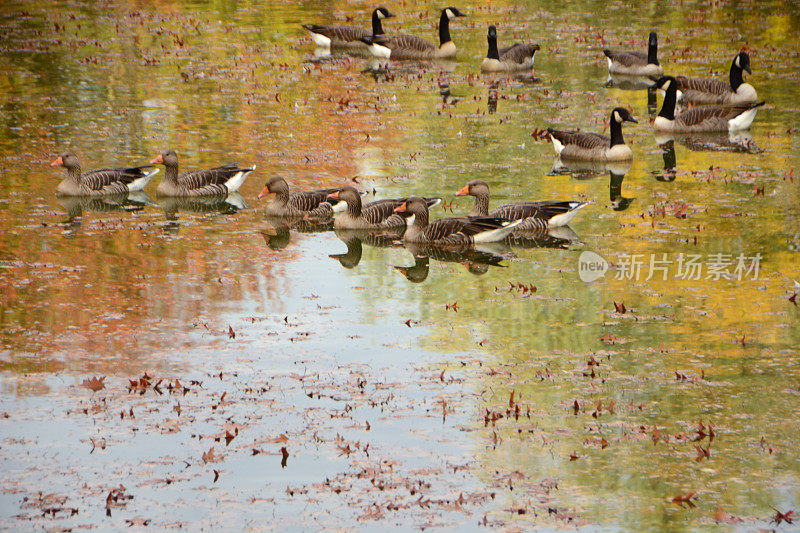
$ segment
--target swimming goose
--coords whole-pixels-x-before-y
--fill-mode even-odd
[[[533,69],[534,55],[540,48],[538,44],[524,43],[516,43],[508,47],[498,50],[497,45],[497,34],[496,27],[493,25],[489,27],[487,36],[488,44],[488,53],[481,66],[482,72],[503,72]]]
[[[676,115],[675,111],[677,96],[677,83],[674,77],[664,75],[656,83],[658,88],[664,91],[665,95],[661,110],[654,121],[653,126],[656,131],[673,132],[678,133],[732,131],[747,129],[751,124],[755,117],[759,107],[766,103],[746,103],[731,105],[716,105],[692,108]]]
[[[364,44],[358,39],[384,34],[381,21],[395,16],[384,7],[377,7],[372,14],[372,32],[359,27],[351,26],[322,25],[312,24],[303,24],[302,27],[310,32],[311,39],[318,47],[327,48],[335,48],[350,47],[363,48]]]
[[[124,193],[142,190],[149,181],[160,170],[151,166],[145,166],[125,168],[107,168],[89,171],[82,173],[80,164],[76,155],[71,152],[66,152],[53,161],[50,166],[64,166],[67,170],[67,177],[56,188],[57,194],[65,196],[99,196]]]
[[[425,59],[452,58],[456,56],[456,47],[451,38],[449,29],[450,19],[467,16],[454,7],[447,7],[442,10],[439,23],[439,37],[440,43],[438,47],[426,40],[413,35],[402,34],[390,35],[375,35],[359,39],[369,47],[371,53],[376,57],[384,59]]]
[[[698,77],[676,76],[677,92],[677,100],[686,103],[692,103],[706,105],[715,105],[750,103],[757,103],[757,93],[753,86],[743,81],[743,70],[752,75],[749,55],[742,50],[732,61],[729,74],[729,82],[709,77]]]
[[[638,76],[661,76],[663,73],[663,69],[660,65],[657,56],[658,41],[656,32],[651,32],[649,36],[647,53],[636,51],[615,51],[607,49],[603,51],[608,61],[609,72],[613,74],[620,74]]]
[[[579,210],[589,204],[585,202],[571,201],[555,201],[517,202],[503,205],[489,212],[489,206],[490,194],[488,184],[481,180],[473,180],[457,192],[455,196],[475,196],[474,206],[469,213],[470,216],[488,216],[507,219],[513,221],[522,219],[522,223],[515,228],[514,233],[519,232],[566,226],[575,216]]]
[[[622,123],[626,121],[638,123],[626,108],[618,107],[611,111],[610,126],[610,138],[600,134],[575,131],[560,131],[548,127],[548,132],[557,154],[564,159],[572,159],[602,161],[623,161],[632,159],[633,155],[631,149],[625,144],[622,133]]]
[[[394,213],[410,213],[413,217],[413,223],[408,227],[403,236],[403,240],[407,242],[420,243],[449,246],[470,246],[475,244],[501,241],[524,221],[512,221],[502,218],[477,216],[446,218],[438,219],[429,224],[429,209],[425,200],[414,196],[394,209]]]
[[[394,212],[394,209],[405,202],[407,198],[377,200],[362,206],[361,196],[356,189],[347,185],[340,190],[328,195],[328,199],[343,201],[346,205],[346,211],[336,216],[334,220],[334,229],[348,229],[365,230],[399,228],[405,227],[407,223],[406,218]],[[427,206],[432,207],[441,202],[441,198],[426,198]]]
[[[276,176],[271,178],[258,196],[259,199],[270,194],[276,194],[275,199],[268,203],[264,211],[266,216],[287,217],[301,217],[305,216],[320,217],[331,216],[335,213],[345,211],[346,203],[328,199],[328,195],[341,190],[341,188],[331,188],[291,193],[288,185],[284,178]]]
[[[209,169],[189,171],[178,174],[178,158],[174,150],[168,150],[151,159],[151,164],[163,164],[165,168],[165,175],[157,189],[157,194],[164,196],[186,197],[216,195],[227,195],[238,190],[249,173],[255,170],[255,166],[248,168],[240,168],[235,164],[230,164],[220,167]]]

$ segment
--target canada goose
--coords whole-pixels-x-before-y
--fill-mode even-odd
[[[429,210],[425,199],[413,197],[394,209],[394,213],[410,213],[414,218],[413,222],[406,230],[403,236],[403,241],[418,243],[428,243],[436,245],[455,246],[470,246],[476,244],[500,241],[512,233],[515,227],[519,226],[523,221],[510,221],[503,218],[478,216],[446,218],[438,219],[429,224]]]
[[[656,32],[651,32],[649,36],[647,53],[636,51],[615,51],[607,49],[603,51],[608,61],[609,72],[613,74],[620,74],[638,76],[661,76],[663,73],[663,69],[660,65],[657,56],[658,41]]]
[[[340,188],[332,188],[290,193],[290,189],[285,179],[279,176],[274,176],[268,181],[258,197],[260,199],[270,194],[276,194],[275,199],[268,203],[263,213],[268,216],[291,217],[301,217],[305,216],[320,217],[331,216],[335,213],[345,211],[346,203],[327,199],[329,195],[342,189]]]
[[[163,164],[165,168],[165,175],[157,189],[157,194],[164,196],[185,197],[219,195],[227,195],[238,190],[249,173],[255,170],[255,166],[248,168],[240,168],[235,164],[229,164],[218,168],[189,171],[178,174],[178,158],[174,150],[167,150],[151,160],[150,164]]]
[[[160,170],[151,166],[145,166],[125,168],[107,168],[89,171],[82,173],[80,164],[76,155],[71,152],[66,152],[53,161],[49,166],[64,166],[67,170],[67,177],[56,188],[57,194],[65,196],[99,196],[132,192],[142,190],[149,181]]]
[[[580,209],[589,204],[585,202],[571,201],[554,201],[518,202],[502,205],[489,212],[489,206],[490,194],[488,184],[481,180],[473,180],[457,192],[455,196],[474,196],[475,200],[473,207],[469,213],[470,216],[488,216],[507,219],[512,221],[519,220],[524,221],[514,231],[519,232],[545,229],[549,227],[558,227],[568,225]]]
[[[508,47],[498,50],[497,45],[497,33],[495,25],[490,25],[488,31],[487,37],[488,43],[488,51],[487,56],[483,61],[481,68],[482,72],[503,72],[533,69],[534,55],[540,48],[538,44],[524,43],[516,43]]]
[[[556,152],[561,158],[568,159],[593,160],[598,161],[622,161],[632,159],[633,155],[631,149],[625,144],[622,133],[622,123],[626,121],[638,123],[626,108],[618,107],[611,111],[610,126],[610,138],[600,134],[574,131],[559,131],[548,127],[548,131]]]
[[[407,226],[407,220],[402,216],[395,213],[394,209],[405,202],[407,198],[377,200],[362,206],[361,196],[356,189],[347,185],[340,190],[328,195],[328,199],[341,201],[346,204],[346,211],[336,216],[334,220],[334,229],[366,230],[400,228]],[[425,200],[431,208],[441,202],[441,198],[426,198]]]
[[[426,40],[413,35],[402,34],[390,35],[375,35],[359,39],[369,47],[371,53],[376,57],[384,59],[431,59],[452,58],[456,56],[456,47],[451,38],[449,29],[450,19],[467,16],[454,7],[447,7],[442,10],[439,23],[439,37],[440,43],[438,47]]]
[[[729,74],[729,82],[709,77],[696,77],[676,76],[677,92],[677,100],[686,103],[692,103],[706,105],[717,105],[751,103],[757,102],[757,93],[753,86],[743,81],[743,70],[752,75],[749,55],[742,50],[732,61]]]
[[[381,20],[395,16],[384,7],[377,7],[372,14],[372,32],[359,27],[351,26],[324,25],[312,24],[303,24],[302,27],[310,32],[311,38],[316,45],[323,48],[350,47],[363,48],[364,44],[359,39],[364,38],[368,38],[373,35],[384,35]]]
[[[653,126],[656,131],[660,131],[680,133],[730,131],[747,129],[755,118],[758,108],[763,106],[766,102],[729,105],[716,105],[692,108],[676,115],[675,111],[677,96],[677,83],[674,77],[664,75],[656,83],[658,88],[664,91],[665,95],[661,110],[654,121]]]

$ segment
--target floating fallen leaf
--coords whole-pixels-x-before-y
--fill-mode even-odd
[[[84,380],[81,384],[81,386],[95,392],[102,390],[105,386],[104,383],[105,377],[94,377]]]
[[[229,327],[228,334],[230,339],[235,339],[236,337],[236,335],[234,331],[230,325]]]
[[[288,451],[286,447],[281,447],[280,451],[282,455],[281,464],[281,468],[286,468],[289,455]]]
[[[688,505],[691,509],[697,506],[691,501],[694,497],[697,491],[693,491],[686,494],[676,496],[670,501],[681,506]]]
[[[792,524],[794,519],[794,511],[790,510],[784,513],[779,511],[773,507],[772,509],[775,510],[776,514],[771,520],[776,524],[780,524],[781,522],[785,522],[788,524]]]

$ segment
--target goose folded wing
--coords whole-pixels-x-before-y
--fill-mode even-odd
[[[378,224],[384,221],[394,215],[394,209],[401,205],[406,199],[385,199],[371,202],[362,208],[362,217],[372,224]]]
[[[676,79],[678,89],[683,92],[690,91],[696,91],[710,94],[723,95],[731,90],[730,84],[714,78],[703,78],[695,77],[677,76]]]
[[[728,121],[753,108],[752,104],[745,104],[741,105],[718,105],[698,107],[690,109],[680,114],[677,118],[686,126],[698,126],[709,121]]]
[[[570,212],[575,206],[575,202],[563,201],[555,202],[520,202],[501,206],[492,211],[490,216],[511,220],[517,220],[529,218],[540,218],[546,220],[558,215]]]
[[[604,52],[607,57],[613,61],[623,66],[628,67],[645,64],[647,63],[647,54],[637,51],[623,51],[605,50]]]
[[[574,131],[553,131],[549,133],[564,145],[574,145],[578,147],[587,149],[602,148],[607,148],[610,144],[610,138],[605,136],[594,133]]]
[[[535,54],[535,52],[539,50],[539,45],[530,43],[516,43],[508,47],[502,48],[499,52],[501,59],[505,61],[510,61],[516,63],[523,63]]]
[[[375,36],[373,38],[375,42],[392,50],[400,50],[414,52],[427,52],[437,49],[434,44],[417,36],[405,34],[397,34],[393,35],[384,35],[379,37]]]
[[[358,41],[362,38],[368,38],[372,36],[371,32],[365,29],[353,26],[335,26],[311,24],[307,24],[302,27],[314,33],[322,35],[331,39],[348,42],[353,41]]]
[[[326,196],[340,190],[339,188],[332,188],[328,189],[324,189],[301,192],[290,194],[289,205],[302,211],[310,211],[318,207],[324,203],[329,203]]]

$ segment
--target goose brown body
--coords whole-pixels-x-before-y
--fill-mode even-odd
[[[613,74],[620,74],[632,76],[661,76],[663,73],[663,69],[660,65],[657,58],[657,34],[651,31],[648,41],[648,52],[634,51],[626,51],[604,50],[604,55],[607,56],[609,72]]]
[[[64,166],[67,170],[67,177],[56,188],[57,194],[65,196],[101,196],[117,194],[122,194],[143,189],[149,179],[159,171],[150,165],[135,167],[106,168],[82,172],[78,158],[74,153],[68,152],[61,155],[51,163],[51,166]]]
[[[245,177],[256,168],[241,168],[234,164],[208,169],[188,171],[179,174],[178,158],[174,150],[168,150],[157,156],[150,162],[154,164],[163,164],[165,168],[165,175],[157,190],[157,194],[164,196],[186,197],[197,196],[226,195],[239,189]]]
[[[602,161],[623,161],[632,159],[633,154],[630,148],[625,144],[622,132],[622,123],[626,121],[637,123],[628,110],[621,107],[612,110],[610,120],[610,137],[595,133],[570,130],[565,131],[548,128],[548,132],[557,154],[563,159]]]
[[[749,55],[745,52],[740,52],[732,61],[729,73],[729,80],[725,81],[710,77],[698,77],[676,76],[677,96],[678,100],[685,103],[693,103],[703,105],[723,105],[753,103],[757,102],[757,91],[749,84],[743,81],[743,71],[751,72]]]
[[[311,33],[312,39],[318,46],[336,48],[359,48],[363,49],[367,46],[360,40],[368,38],[374,35],[383,35],[384,31],[382,25],[382,20],[388,18],[395,16],[383,7],[377,7],[372,14],[372,31],[356,26],[325,25],[315,24],[303,24],[302,27]]]
[[[499,241],[508,236],[521,221],[512,222],[504,218],[481,216],[453,217],[439,219],[429,222],[429,210],[425,200],[417,197],[412,197],[394,210],[398,213],[409,213],[414,216],[414,221],[407,229],[403,237],[404,241],[416,243],[426,243],[445,246],[470,246],[480,242],[486,242]]]
[[[286,217],[301,217],[305,216],[320,217],[328,217],[333,215],[335,210],[329,200],[328,196],[341,190],[341,188],[331,188],[297,192],[291,192],[287,182],[282,177],[276,176],[269,180],[259,195],[259,199],[270,194],[276,194],[275,198],[265,206],[264,213],[269,216]]]
[[[481,180],[474,180],[457,192],[455,196],[464,196],[469,195],[475,197],[475,202],[469,214],[471,216],[489,216],[514,221],[520,220],[523,222],[514,228],[514,234],[547,229],[547,228],[565,226],[573,219],[578,210],[589,204],[585,202],[571,201],[546,201],[518,202],[502,205],[489,212],[490,194],[488,184]]]
[[[401,60],[408,59],[444,59],[456,57],[457,49],[450,36],[449,26],[451,18],[467,16],[454,7],[448,7],[442,10],[439,23],[439,46],[425,39],[410,34],[375,35],[361,40],[368,45],[373,54],[379,57]]]
[[[535,53],[540,49],[539,44],[525,43],[515,43],[512,45],[498,50],[497,45],[497,34],[495,26],[490,26],[487,34],[488,48],[487,56],[482,63],[481,70],[484,72],[504,72],[526,70],[533,68],[534,58]]]
[[[346,210],[334,218],[334,228],[341,229],[370,230],[406,227],[406,219],[394,210],[408,199],[404,198],[376,200],[363,206],[361,196],[355,188],[348,186],[327,196],[332,200],[338,200],[346,203]],[[431,206],[438,204],[442,199],[437,198],[425,198],[426,205]]]

